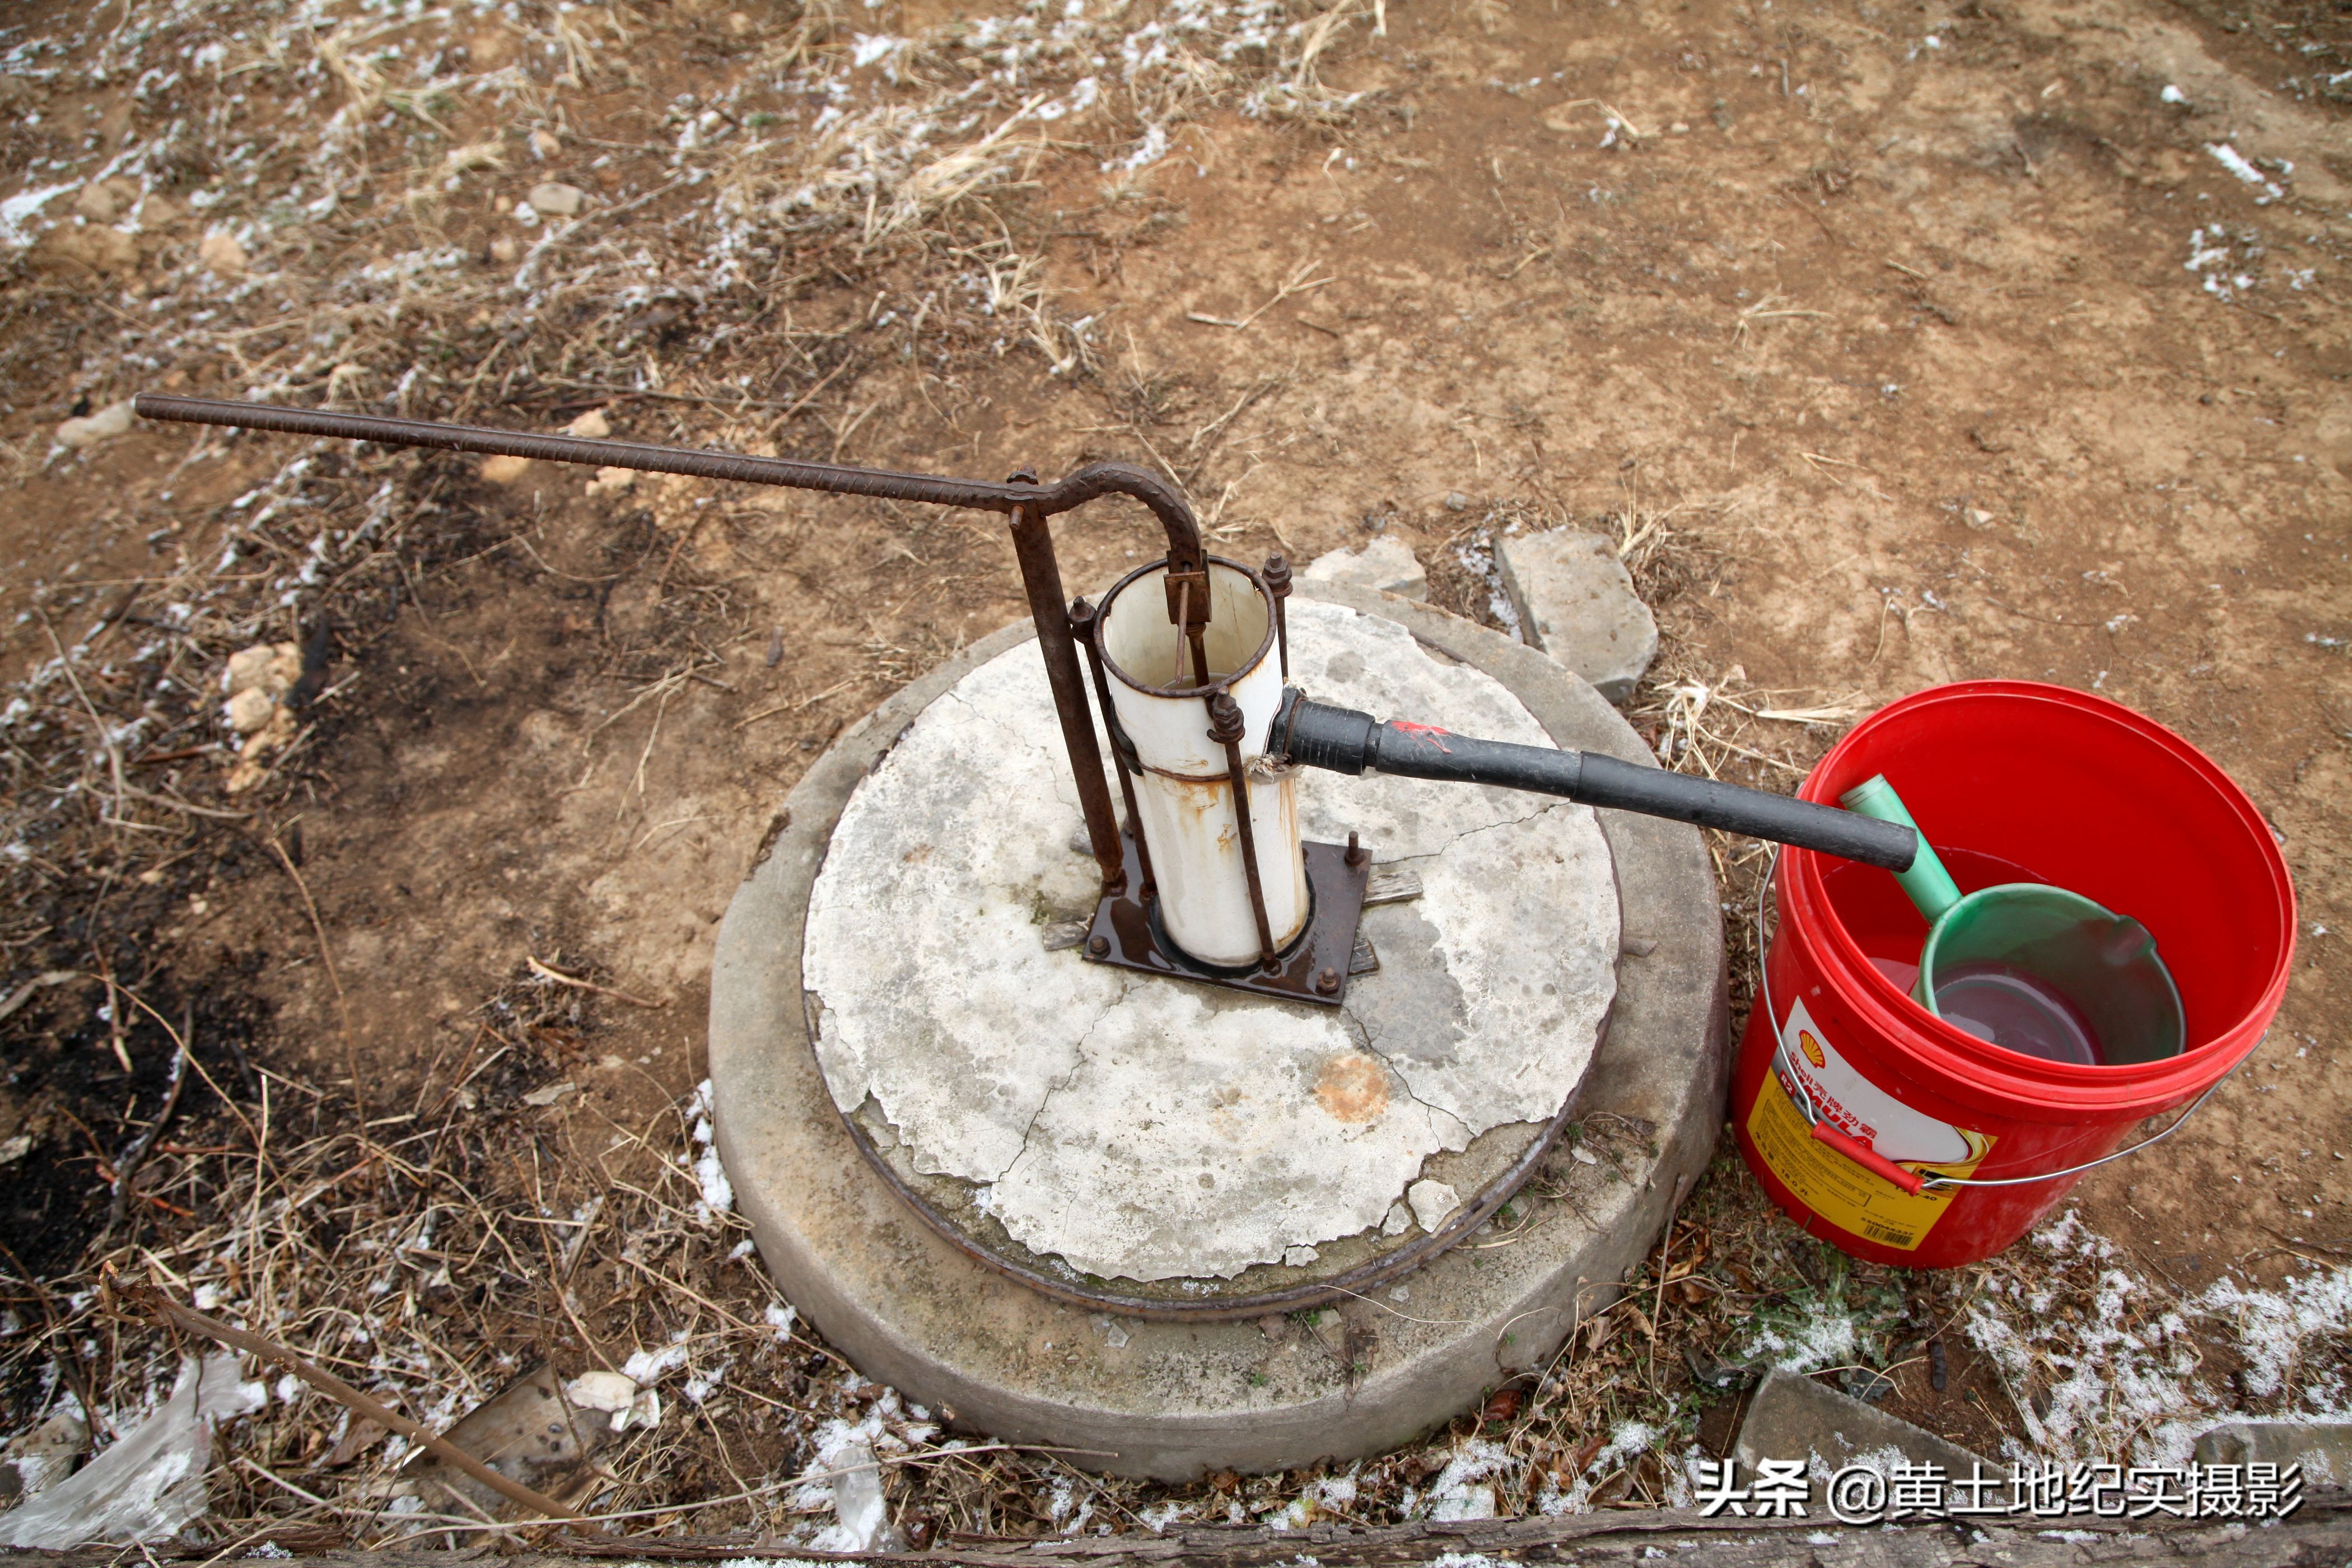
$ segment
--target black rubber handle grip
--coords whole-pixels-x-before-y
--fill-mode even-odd
[[[1731,831],[1899,871],[1908,868],[1916,854],[1917,836],[1912,828],[1781,795],[1623,762],[1603,754],[1502,742],[1464,736],[1434,726],[1375,720],[1363,712],[1315,703],[1291,688],[1272,730],[1268,750],[1294,763],[1354,775],[1369,772],[1510,787]]]

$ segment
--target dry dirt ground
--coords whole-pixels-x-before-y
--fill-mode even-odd
[[[1385,530],[1415,548],[1446,606],[1496,624],[1487,544],[1502,530],[1578,525],[1617,537],[1664,627],[1665,653],[1629,710],[1675,763],[1788,789],[1851,716],[1936,681],[2009,675],[2101,690],[2186,733],[2240,780],[2278,830],[2302,902],[2293,984],[2267,1043],[2165,1153],[2095,1173],[2073,1201],[2135,1275],[2192,1294],[2228,1278],[2275,1288],[2351,1256],[2345,927],[2352,816],[2351,21],[2322,7],[2001,0],[1938,4],[1413,0],[1296,16],[1256,75],[1041,124],[1017,163],[916,197],[881,177],[781,217],[731,280],[712,284],[695,215],[761,183],[751,159],[689,184],[699,104],[722,104],[740,142],[812,71],[885,100],[954,75],[915,47],[867,59],[862,37],[932,38],[957,12],[887,0],[853,19],[761,6],[354,14],[439,69],[514,69],[518,95],[419,100],[326,58],[343,22],[314,7],[282,56],[190,5],[106,29],[37,4],[7,16],[10,189],[61,187],[7,251],[0,645],[29,706],[12,715],[5,995],[38,973],[77,971],[8,1017],[14,1412],[72,1385],[127,1406],[166,1362],[91,1317],[98,1264],[258,1306],[211,1225],[285,1175],[252,1148],[279,1115],[306,1180],[352,1182],[351,1207],[286,1226],[302,1310],[260,1316],[304,1343],[370,1321],[352,1247],[426,1249],[391,1298],[446,1350],[384,1373],[417,1412],[453,1413],[534,1355],[574,1371],[685,1333],[742,1336],[741,1398],[693,1401],[610,1507],[679,1502],[789,1476],[877,1405],[809,1339],[756,1332],[771,1302],[691,1163],[713,925],[790,787],[830,736],[908,677],[1024,610],[996,519],[651,478],[591,495],[589,471],[334,448],[145,426],[76,452],[51,447],[58,421],[147,388],[272,396],[544,429],[600,409],[618,435],[986,477],[1118,456],[1173,473],[1228,552],[1310,557]],[[1732,1156],[1692,1201],[1661,1344],[1716,1349],[1758,1312],[1873,1311],[1901,1412],[1990,1452],[2051,1415],[1954,1331],[1935,1387],[1925,1347],[2000,1279],[2061,1280],[2081,1323],[2099,1318],[2088,1254],[2046,1249],[1938,1281],[1843,1270],[1774,1218]],[[1668,1498],[1681,1444],[1722,1442],[1735,1409],[1601,1337],[1578,1363],[1362,1475],[1362,1510],[1413,1508],[1414,1486],[1490,1438],[1511,1460],[1462,1472],[1497,1505]],[[238,160],[187,140],[142,174],[158,216],[62,221],[110,147],[182,114],[313,123],[375,89],[319,174],[280,157],[234,257],[201,252]],[[894,1479],[906,1533],[1067,1525],[1072,1478],[1003,1455]],[[300,738],[236,795],[214,685],[227,654],[257,639],[310,646]],[[504,280],[543,234],[508,215],[541,179],[571,180],[613,215],[591,239],[642,272],[522,310]],[[192,1094],[122,1215],[108,1216],[122,1145],[155,1120],[173,1046],[180,1026],[222,1092]],[[1151,552],[1149,519],[1094,507],[1061,534],[1066,578],[1092,585]],[[337,1414],[317,1401],[273,1417],[255,1453],[322,1477]],[[1298,1506],[1300,1477],[1159,1493],[1194,1518]],[[1752,845],[1722,841],[1727,917],[1743,945],[1760,866]],[[119,58],[147,36],[226,55],[139,77]],[[2295,1375],[2340,1397],[2341,1323]],[[757,1529],[824,1514],[791,1492],[747,1510]],[[2138,1416],[2076,1427],[2085,1450],[2146,1436]],[[242,1472],[227,1516],[294,1506]],[[424,1198],[451,1148],[466,1200]]]

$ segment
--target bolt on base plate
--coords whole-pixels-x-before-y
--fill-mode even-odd
[[[1344,846],[1316,841],[1302,844],[1311,910],[1307,926],[1277,957],[1275,969],[1206,966],[1182,953],[1165,935],[1154,904],[1140,898],[1143,869],[1131,826],[1119,834],[1126,872],[1125,890],[1101,898],[1082,951],[1089,961],[1283,999],[1334,1006],[1343,1004],[1356,954],[1358,928],[1370,871],[1370,854]]]

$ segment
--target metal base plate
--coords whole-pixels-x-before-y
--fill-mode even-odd
[[[1127,890],[1100,899],[1083,951],[1090,961],[1293,1001],[1337,1006],[1344,1002],[1350,973],[1355,972],[1358,928],[1370,871],[1370,852],[1361,853],[1360,865],[1349,865],[1346,847],[1310,840],[1303,844],[1311,911],[1307,926],[1277,959],[1276,968],[1236,970],[1204,965],[1182,953],[1166,935],[1155,903],[1140,897],[1144,876],[1132,826],[1120,832]]]

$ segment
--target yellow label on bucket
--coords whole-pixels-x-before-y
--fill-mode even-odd
[[[1793,1005],[1782,1033],[1786,1049],[1762,1084],[1748,1117],[1748,1131],[1762,1160],[1800,1202],[1827,1222],[1869,1241],[1904,1250],[1916,1249],[1944,1213],[1959,1188],[1928,1186],[1914,1196],[1814,1139],[1782,1076],[1790,1073],[1822,1118],[1898,1164],[1922,1173],[1966,1177],[1977,1168],[1996,1141],[1991,1135],[1953,1126],[1913,1110],[1866,1079],[1826,1040],[1801,1002]]]

